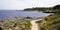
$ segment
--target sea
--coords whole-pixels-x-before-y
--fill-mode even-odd
[[[29,11],[17,10],[0,10],[0,19],[12,17],[36,17],[36,18],[40,17],[44,17],[49,15],[49,13],[44,13],[41,11]]]

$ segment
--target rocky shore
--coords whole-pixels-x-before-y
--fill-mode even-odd
[[[27,17],[13,17],[15,18],[10,18],[0,19],[0,29],[5,30],[24,30],[22,29],[26,30],[30,30],[31,22],[30,24],[30,20],[33,18]]]

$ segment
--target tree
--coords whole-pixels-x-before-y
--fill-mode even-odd
[[[60,10],[60,5],[57,5],[53,7],[53,10]]]
[[[0,30],[2,30],[2,28],[0,26]]]

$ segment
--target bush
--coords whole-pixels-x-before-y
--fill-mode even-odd
[[[60,30],[60,24],[56,24],[56,25],[51,26],[48,30]]]

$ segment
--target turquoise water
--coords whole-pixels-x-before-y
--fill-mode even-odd
[[[16,10],[18,11],[14,10],[0,10],[0,19],[4,18],[15,17],[28,17],[26,16],[33,17],[43,17],[48,15],[48,13],[46,13],[35,11],[22,11]]]

